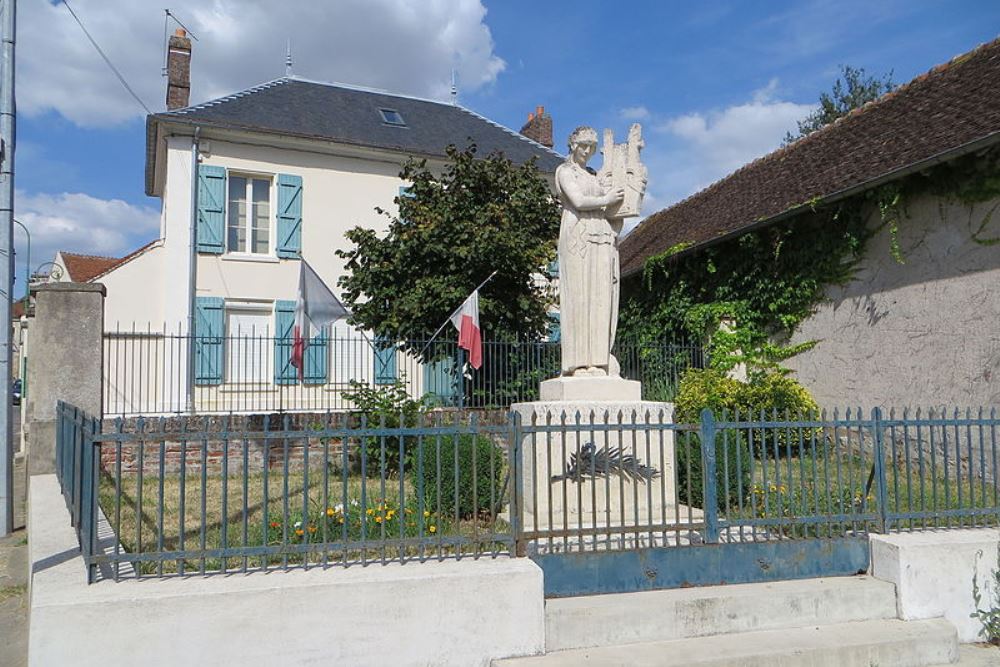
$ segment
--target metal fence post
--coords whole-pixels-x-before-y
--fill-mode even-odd
[[[716,424],[712,411],[706,408],[701,411],[700,441],[703,465],[703,507],[705,523],[704,543],[715,544],[719,542],[719,526],[717,490],[717,467],[715,442],[716,438]]]
[[[511,491],[510,520],[514,546],[513,555],[519,557],[527,556],[527,545],[523,537],[522,512],[524,494],[523,483],[523,458],[521,416],[519,412],[510,412],[508,418],[510,426],[510,471]]]
[[[96,577],[96,565],[93,560],[97,550],[97,528],[98,458],[95,454],[94,436],[96,431],[96,420],[85,416],[81,423],[82,461],[81,471],[80,536],[81,549],[87,569],[88,583],[93,583]]]
[[[871,428],[873,440],[873,473],[875,480],[875,489],[878,508],[878,532],[886,534],[889,523],[887,515],[888,511],[887,483],[884,456],[884,449],[882,419],[881,409],[877,407],[872,409],[871,416]]]

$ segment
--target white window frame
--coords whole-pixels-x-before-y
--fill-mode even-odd
[[[232,302],[226,301],[224,309],[224,323],[225,339],[223,379],[225,384],[232,386],[269,386],[273,384],[274,372],[274,359],[275,315],[273,303],[251,302]],[[233,350],[234,338],[230,325],[231,314],[242,314],[262,317],[266,323],[263,331],[255,331],[253,335],[256,342],[251,344],[258,346],[263,354],[263,367],[258,370],[258,378],[244,378],[234,377],[232,361],[237,352]],[[248,367],[241,364],[240,369]]]
[[[232,258],[258,259],[272,258],[277,259],[276,242],[277,229],[276,220],[276,179],[274,174],[244,170],[227,170],[225,205],[224,256]],[[229,236],[230,224],[230,185],[233,177],[246,179],[246,189],[247,215],[244,221],[244,227],[246,234],[246,249],[242,251],[230,250]],[[268,182],[268,252],[260,253],[252,252],[253,215],[252,210],[253,181],[262,180]]]

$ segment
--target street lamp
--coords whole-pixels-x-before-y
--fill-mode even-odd
[[[26,269],[25,274],[25,306],[27,306],[27,300],[29,296],[30,281],[31,251],[31,236],[29,231],[26,226],[15,218],[12,221],[22,228],[27,238],[27,251],[26,249],[27,258],[25,264]]]

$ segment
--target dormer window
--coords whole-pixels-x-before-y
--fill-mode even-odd
[[[405,127],[407,124],[399,112],[393,109],[385,108],[378,108],[384,123],[390,125]]]

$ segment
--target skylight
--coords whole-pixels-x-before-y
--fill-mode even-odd
[[[378,108],[384,122],[387,124],[397,126],[407,126],[405,121],[399,112],[393,109],[385,108]]]

